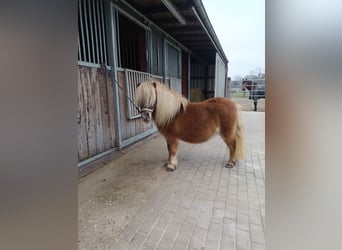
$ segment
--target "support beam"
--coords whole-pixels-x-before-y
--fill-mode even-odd
[[[179,11],[171,1],[167,0],[161,0],[161,1],[169,10],[177,20],[180,24],[185,25],[186,25],[186,21]]]

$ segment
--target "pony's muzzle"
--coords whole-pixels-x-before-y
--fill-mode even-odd
[[[152,114],[153,110],[151,109],[145,108],[141,110],[141,115],[144,122],[150,122],[152,119]]]

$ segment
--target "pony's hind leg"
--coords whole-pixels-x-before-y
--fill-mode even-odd
[[[229,149],[229,159],[227,164],[226,165],[227,168],[231,168],[234,167],[234,166],[236,162],[235,155],[235,151],[236,143],[235,139],[232,139],[231,141],[230,139],[228,143],[226,143]]]
[[[236,141],[233,137],[233,139],[228,139],[222,135],[221,136],[222,138],[226,144],[229,150],[229,159],[225,166],[226,168],[230,168],[234,167],[236,161],[235,156]]]
[[[178,144],[178,140],[176,139],[171,138],[167,138],[167,145],[169,153],[169,157],[166,166],[167,171],[171,172],[172,171],[176,170],[178,162],[177,159]]]

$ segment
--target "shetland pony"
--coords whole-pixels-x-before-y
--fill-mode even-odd
[[[228,147],[230,154],[226,167],[230,168],[235,165],[236,160],[243,158],[244,150],[244,133],[242,123],[240,119],[237,107],[235,103],[228,99],[220,97],[208,99],[199,103],[193,103],[189,102],[182,96],[166,87],[163,83],[155,81],[140,83],[135,91],[135,99],[141,111],[142,118],[146,123],[153,119],[159,131],[166,139],[169,155],[168,161],[166,165],[167,171],[174,171],[177,166],[177,152],[179,139],[191,143],[201,143],[207,141],[214,135],[218,133],[222,138]]]

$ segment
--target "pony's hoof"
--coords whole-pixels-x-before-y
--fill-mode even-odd
[[[168,172],[172,172],[176,170],[176,166],[169,164],[167,164],[166,169]]]
[[[228,162],[225,166],[227,168],[233,168],[234,167],[234,163],[232,163]]]

